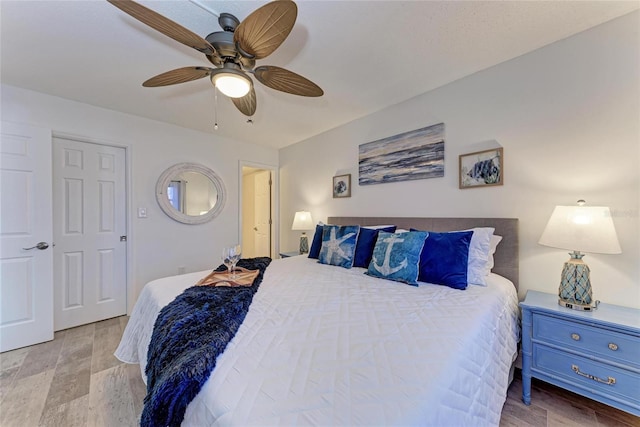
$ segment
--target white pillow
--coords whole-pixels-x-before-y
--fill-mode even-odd
[[[487,272],[486,270],[487,275],[490,273],[494,266],[494,259],[493,255],[494,255],[497,248],[497,245],[501,242],[502,238],[502,236],[497,235],[493,234],[491,238],[490,244],[490,248],[487,266]]]
[[[466,231],[474,231],[470,243],[469,250],[467,276],[468,284],[483,286],[487,286],[486,277],[490,273],[489,261],[489,257],[491,250],[491,239],[495,230],[493,227],[477,227]]]
[[[374,229],[379,229],[391,227],[392,227],[396,226],[392,224],[390,225],[372,225],[362,226],[363,228]]]

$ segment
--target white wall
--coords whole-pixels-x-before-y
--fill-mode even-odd
[[[640,65],[640,13],[636,12],[501,64],[284,149],[280,151],[281,224],[290,224],[296,210],[310,210],[316,222],[331,216],[432,216],[515,217],[520,219],[520,298],[529,288],[556,294],[563,262],[568,258],[566,251],[540,246],[537,241],[555,204],[572,205],[581,197],[592,205],[606,205],[611,207],[623,253],[619,255],[588,254],[584,259],[591,267],[595,298],[608,303],[640,307]],[[445,122],[445,178],[366,186],[358,186],[358,145],[440,122]],[[458,155],[496,146],[504,146],[505,184],[500,187],[458,190]],[[332,199],[331,176],[352,173],[352,198]],[[298,234],[282,227],[281,250],[291,250],[297,247]]]
[[[60,132],[106,143],[128,146],[131,164],[129,220],[130,224],[129,247],[131,254],[130,276],[133,287],[129,304],[129,308],[144,284],[153,279],[177,274],[179,266],[184,266],[187,272],[209,269],[220,264],[220,254],[223,246],[239,242],[239,161],[247,161],[278,166],[278,154],[276,150],[232,140],[155,121],[2,84],[1,101],[2,120],[32,124],[50,128],[54,132]],[[196,162],[211,168],[222,178],[227,191],[227,202],[221,214],[210,223],[199,225],[185,225],[172,220],[161,211],[155,199],[156,180],[167,167],[179,162]],[[147,207],[148,218],[140,219],[136,217],[137,207]]]

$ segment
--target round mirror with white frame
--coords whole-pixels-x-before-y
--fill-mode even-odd
[[[156,199],[161,209],[171,218],[181,223],[188,224],[201,224],[213,220],[222,210],[225,203],[225,187],[219,176],[212,170],[202,165],[195,163],[179,163],[168,168],[161,175],[156,184]]]

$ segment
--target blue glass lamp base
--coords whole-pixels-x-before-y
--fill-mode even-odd
[[[582,260],[584,254],[575,251],[570,253],[571,257],[564,265],[561,277],[561,283],[559,289],[559,304],[572,309],[588,311],[597,308],[599,301],[596,301],[595,307],[591,305],[593,301],[592,296],[592,289],[590,281],[590,269]]]
[[[305,233],[302,233],[302,235],[300,238],[300,245],[299,250],[300,254],[305,254],[309,252],[308,241],[308,239]]]

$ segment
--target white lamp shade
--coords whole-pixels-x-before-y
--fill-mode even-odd
[[[574,251],[607,254],[619,254],[621,250],[609,208],[605,207],[581,206],[556,206],[539,241],[539,244],[552,247]]]
[[[292,230],[310,230],[314,228],[313,221],[310,212],[306,211],[300,211],[296,212],[292,226]]]

